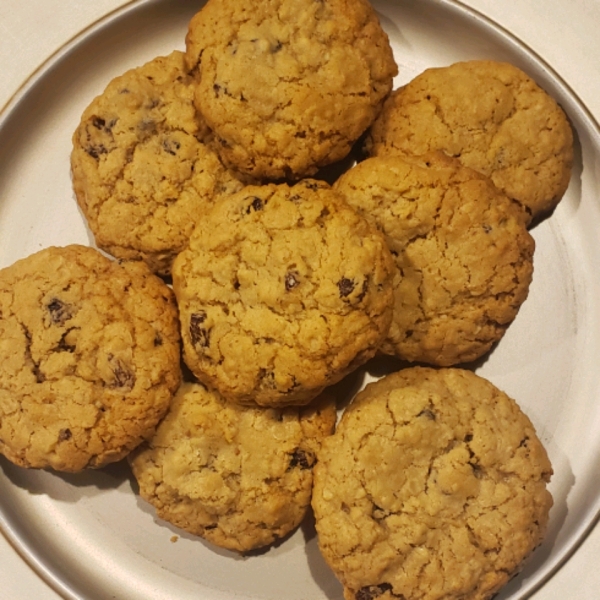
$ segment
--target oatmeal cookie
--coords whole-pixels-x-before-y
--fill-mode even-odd
[[[332,398],[324,396],[307,407],[298,408],[270,409],[242,407],[225,401],[218,393],[210,391],[201,384],[186,382],[180,388],[167,415],[150,441],[137,449],[129,458],[133,472],[139,484],[141,496],[155,507],[159,517],[193,534],[198,535],[217,545],[234,551],[243,552],[268,545],[292,531],[299,525],[308,510],[312,488],[312,469],[322,438],[332,433],[336,418],[335,403]]]
[[[313,505],[320,549],[343,586],[346,600],[392,600],[403,598],[414,600],[482,600],[491,598],[523,565],[525,560],[543,539],[553,498],[546,487],[552,473],[551,462],[530,421],[513,400],[484,379],[467,370],[413,367],[390,375],[366,387],[345,412],[334,434],[323,442],[314,471]]]
[[[565,114],[555,101],[528,76],[518,68],[506,63],[482,60],[456,63],[448,67],[428,69],[403,87],[393,92],[371,130],[365,145],[369,154],[379,156],[391,153],[423,154],[432,150],[441,150],[451,156],[459,158],[462,163],[491,177],[495,185],[511,198],[521,203],[531,220],[540,218],[550,212],[561,199],[569,183],[573,159],[573,133]]]
[[[450,366],[475,360],[484,354],[502,337],[528,295],[533,269],[534,240],[527,230],[525,219],[520,207],[499,191],[487,177],[438,152],[418,158],[395,155],[367,159],[345,173],[333,186],[350,204],[383,231],[396,262],[394,315],[390,330],[381,350],[409,361],[444,366]]]
[[[180,382],[180,351],[177,311],[171,290],[141,262],[117,264],[90,247],[74,246],[48,248],[19,261],[0,271],[0,452],[19,466],[76,472],[86,467],[99,467],[122,458],[133,448],[154,432]]]
[[[155,273],[168,275],[174,257],[185,245],[195,223],[220,194],[239,190],[243,185],[243,178],[224,167],[210,146],[210,138],[206,125],[196,112],[193,103],[193,80],[186,74],[183,53],[176,51],[165,57],[159,57],[114,79],[107,87],[85,110],[74,134],[71,161],[73,184],[77,200],[99,247],[120,259],[144,259]]]
[[[345,158],[353,144],[372,122],[392,88],[392,81],[397,69],[387,35],[381,27],[375,12],[366,0],[209,0],[191,20],[186,41],[187,66],[197,74],[196,105],[216,135],[218,153],[225,164],[258,178],[291,180],[315,174],[318,168]]]
[[[216,389],[228,399],[239,403],[275,406],[307,403],[325,387],[334,383],[372,357],[387,333],[392,315],[392,294],[393,260],[382,235],[325,183],[306,179],[292,186],[285,184],[250,186],[220,202],[198,225],[190,239],[189,247],[176,258],[173,268],[173,285],[179,308],[185,362],[199,380]]]

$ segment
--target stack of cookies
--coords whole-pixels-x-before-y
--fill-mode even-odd
[[[323,555],[343,585],[346,600],[409,598],[489,598],[517,571],[544,534],[552,499],[545,487],[553,470],[530,422],[513,400],[464,367],[486,354],[500,340],[526,298],[533,273],[534,243],[528,229],[554,209],[568,185],[573,154],[572,130],[560,107],[523,72],[505,63],[474,61],[426,71],[404,87],[392,90],[397,68],[389,41],[368,0],[209,0],[189,23],[185,52],[175,51],[117,77],[85,110],[73,137],[71,168],[76,199],[101,252],[79,246],[46,249],[0,272],[0,326],[5,333],[0,364],[0,452],[21,466],[76,471],[128,457],[142,495],[166,521],[238,553],[267,545],[298,527],[312,501]],[[348,407],[336,429],[336,401],[330,387],[378,355],[390,354],[410,365],[365,388]]]

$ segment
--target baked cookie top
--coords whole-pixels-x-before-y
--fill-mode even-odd
[[[369,219],[384,233],[396,263],[394,317],[382,351],[409,361],[448,366],[475,360],[484,354],[502,337],[528,295],[533,269],[534,240],[528,232],[522,210],[497,189],[487,177],[440,153],[432,153],[420,158],[396,155],[368,158],[337,179],[334,188],[341,193],[349,204]]]
[[[306,404],[326,386],[334,383],[372,357],[387,333],[392,315],[392,293],[393,261],[382,235],[345,203],[340,195],[323,182],[304,180],[295,185],[277,184],[250,186],[220,202],[198,225],[190,239],[189,247],[176,258],[173,267],[173,285],[179,308],[185,361],[196,377],[232,401],[269,406]]]
[[[145,438],[152,434],[158,421],[165,413],[180,380],[180,353],[177,311],[171,290],[141,262],[117,264],[91,248],[74,245],[61,248],[50,247],[0,270],[0,452],[19,466],[76,472],[86,467],[99,467],[122,458]]]
[[[545,534],[552,498],[546,487],[552,473],[551,463],[530,421],[513,400],[484,379],[467,370],[413,367],[393,374],[366,387],[345,412],[334,434],[323,442],[314,471],[313,505],[319,544],[324,557],[344,586],[346,600],[410,598],[416,600],[487,600],[518,571]]]
[[[491,177],[496,186],[523,205],[532,220],[545,215],[557,205],[568,187],[573,159],[573,134],[566,116],[554,99],[518,68],[506,63],[482,60],[456,63],[447,67],[428,69],[403,87],[393,91],[367,137],[366,147],[371,156],[398,152],[418,155],[434,150],[441,150],[451,156],[459,158],[462,163]]]
[[[376,13],[366,0],[209,0],[190,22],[186,43],[187,68],[196,72],[199,81],[195,97],[197,106],[216,135],[217,149],[225,164],[259,178],[278,179],[295,179],[315,173],[318,168],[345,158],[353,144],[372,122],[392,87],[392,80],[397,71],[389,41],[378,20]]]
[[[193,104],[193,80],[186,74],[183,53],[175,51],[168,56],[159,57],[112,80],[105,89],[85,110],[74,134],[71,162],[74,189],[78,203],[100,248],[121,259],[144,259],[157,274],[168,275],[173,258],[185,245],[194,225],[218,195],[239,190],[242,186],[241,177],[224,167],[210,146],[207,126],[197,114]]]
[[[193,534],[198,535],[217,545],[234,551],[243,552],[268,545],[295,529],[303,519],[309,506],[312,487],[312,469],[321,440],[333,431],[336,416],[334,399],[324,397],[304,408],[270,409],[241,407],[225,401],[218,393],[209,391],[202,384],[185,382],[180,388],[167,415],[150,441],[144,444],[129,457],[133,472],[139,484],[141,496],[154,506],[159,517]]]

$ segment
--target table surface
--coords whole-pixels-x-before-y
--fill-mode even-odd
[[[516,35],[557,71],[597,119],[600,120],[600,39],[597,30],[600,23],[600,0],[514,0],[506,3],[495,0],[462,0],[464,4],[480,11]],[[0,0],[0,109],[6,104],[27,78],[49,56],[88,25],[107,13],[127,3],[123,0],[97,0],[85,2],[78,0]],[[574,555],[543,588],[533,596],[533,600],[554,600],[558,598],[583,600],[599,598],[600,570],[596,567],[600,553],[600,524],[583,542]],[[58,600],[58,596],[38,577],[0,534],[0,600],[34,599],[39,600]]]

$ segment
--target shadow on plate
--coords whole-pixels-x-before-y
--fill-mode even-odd
[[[15,465],[0,455],[0,469],[11,484],[33,495],[45,495],[55,500],[66,502],[77,502],[83,497],[91,497],[120,487],[128,481],[131,488],[136,484],[126,459],[99,469],[90,469],[77,473],[63,473],[41,469],[26,469]]]
[[[324,597],[330,600],[343,600],[343,587],[326,563],[319,549],[314,515],[310,509],[301,525],[301,531],[305,541],[305,552],[310,572],[314,582],[322,590]]]

